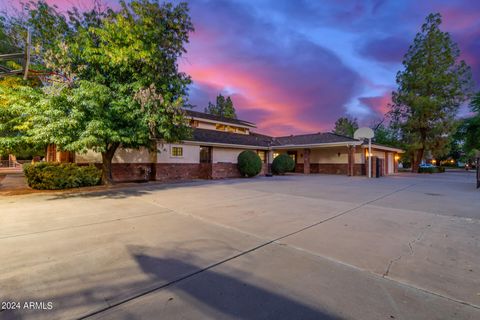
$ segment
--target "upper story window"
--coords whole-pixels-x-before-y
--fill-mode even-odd
[[[183,147],[171,147],[171,156],[174,157],[183,157]]]

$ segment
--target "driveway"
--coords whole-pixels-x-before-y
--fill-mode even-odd
[[[448,172],[444,174],[426,175],[403,174],[379,179],[323,175],[300,175],[158,185],[144,185],[94,193],[72,194],[40,194],[0,197],[0,240],[2,256],[0,266],[0,301],[20,302],[20,309],[0,311],[0,319],[208,319],[480,319],[480,192],[474,187],[474,174],[466,172]],[[3,304],[11,309],[19,304]]]

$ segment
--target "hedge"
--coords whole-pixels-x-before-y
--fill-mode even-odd
[[[48,190],[73,188],[98,185],[101,180],[101,170],[92,165],[86,166],[79,166],[73,163],[58,163],[40,162],[38,163],[24,165],[23,169],[29,186],[34,189]]]
[[[246,150],[241,152],[238,156],[237,163],[238,169],[243,177],[251,177],[255,176],[259,174],[262,168],[262,162],[258,154],[250,150]]]
[[[275,158],[272,163],[272,172],[275,174],[283,174],[287,172],[293,171],[295,167],[295,163],[293,159],[288,155],[286,154],[281,154],[276,157]]]
[[[419,166],[418,173],[441,173],[445,172],[445,168],[443,167],[429,167],[425,168],[420,167]]]

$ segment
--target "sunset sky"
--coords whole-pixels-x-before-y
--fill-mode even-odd
[[[442,30],[451,32],[453,39],[459,44],[463,57],[472,68],[476,82],[480,82],[480,0],[461,1],[447,0],[443,1],[395,0],[389,1],[341,0],[323,1],[311,0],[274,0],[266,1],[254,0],[224,1],[192,0],[190,6],[195,30],[187,47],[188,53],[179,61],[181,70],[191,75],[193,82],[190,92],[190,101],[199,112],[220,93],[231,96],[240,118],[257,123],[258,131],[276,135],[330,130],[338,117],[347,113],[365,124],[382,116],[390,99],[391,92],[395,87],[395,75],[401,68],[402,58],[427,15],[431,12],[440,12],[444,19]],[[58,4],[61,9],[71,5],[85,5],[89,0],[59,0],[48,2]],[[0,0],[4,8],[7,1]],[[116,1],[106,1],[114,6]]]

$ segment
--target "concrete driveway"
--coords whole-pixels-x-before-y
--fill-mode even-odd
[[[71,195],[39,195],[0,197],[0,298],[3,307],[12,308],[20,303],[20,309],[0,311],[1,319],[261,319],[480,319],[480,191],[474,189],[474,175],[465,171],[432,175],[401,175],[376,179],[324,175],[292,176],[200,182],[166,185],[145,185],[109,191]]]

